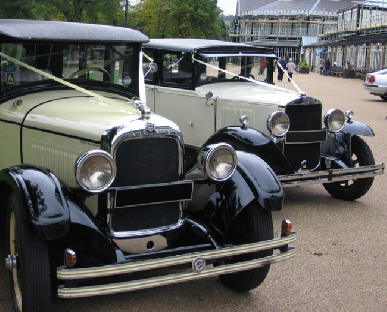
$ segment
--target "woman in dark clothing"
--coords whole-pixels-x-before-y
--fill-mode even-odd
[[[278,75],[277,77],[278,81],[282,81],[283,77],[283,72],[284,74],[283,68],[284,70],[286,66],[285,61],[283,57],[282,56],[278,62],[278,66],[277,64],[278,70]],[[281,67],[282,65],[282,69]]]

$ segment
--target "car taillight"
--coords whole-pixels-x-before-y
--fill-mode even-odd
[[[369,79],[369,82],[373,82],[371,83],[375,82],[375,76],[373,75],[371,75]]]

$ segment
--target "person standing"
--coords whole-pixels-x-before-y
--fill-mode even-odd
[[[262,75],[264,75],[264,73],[266,65],[266,59],[265,57],[261,57],[260,60],[260,70],[259,74]]]
[[[289,78],[288,79],[289,83],[291,81],[293,74],[293,73],[297,71],[296,69],[296,65],[293,63],[292,58],[289,58],[289,62],[286,65],[286,69],[288,73]]]
[[[324,72],[326,76],[329,76],[330,74],[330,68],[331,66],[329,58],[327,58],[327,60],[325,62],[325,72]]]
[[[277,79],[278,81],[282,81],[283,77],[283,74],[286,67],[285,61],[283,57],[282,56],[278,62],[278,66],[277,64],[278,70],[278,74]]]

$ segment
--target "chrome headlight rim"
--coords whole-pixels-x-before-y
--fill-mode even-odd
[[[325,126],[330,132],[334,132],[335,133],[341,131],[344,126],[346,118],[344,112],[339,109],[331,109],[325,114],[324,118],[324,122]],[[332,127],[333,123],[334,122],[339,122],[339,126]]]
[[[284,137],[289,130],[290,124],[290,120],[287,114],[281,111],[276,111],[272,113],[271,113],[267,121],[267,127],[271,134],[272,135],[280,138]],[[276,130],[276,126],[275,122],[282,120],[286,122],[287,124],[283,131],[279,132]]]
[[[199,153],[198,158],[198,164],[200,168],[207,176],[207,177],[216,182],[220,182],[225,181],[231,177],[235,171],[238,163],[238,157],[234,148],[230,145],[226,143],[217,143],[215,144],[211,144],[203,147]],[[212,174],[211,165],[213,159],[211,158],[213,157],[222,150],[228,153],[232,157],[231,167],[226,174],[220,177],[216,176]]]
[[[94,193],[98,193],[102,192],[108,188],[113,182],[116,176],[117,170],[115,162],[113,158],[110,154],[105,151],[101,150],[91,150],[85,152],[79,156],[76,162],[75,167],[75,175],[77,184],[84,190],[88,192]],[[81,172],[86,163],[91,159],[96,157],[102,157],[110,167],[111,170],[110,177],[106,183],[101,186],[97,187],[92,187],[88,185],[83,181]]]

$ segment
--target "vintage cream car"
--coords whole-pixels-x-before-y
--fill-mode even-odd
[[[54,311],[50,306],[50,294],[54,288],[60,298],[74,298],[109,294],[166,285],[218,275],[225,286],[238,291],[247,291],[261,284],[269,271],[270,264],[293,257],[295,249],[287,246],[296,239],[289,220],[283,220],[281,234],[274,238],[272,212],[282,209],[283,191],[281,184],[268,165],[254,154],[237,150],[219,140],[202,146],[194,152],[186,150],[181,131],[174,122],[153,113],[139,100],[141,85],[144,89],[141,61],[141,45],[149,39],[135,30],[109,26],[61,22],[18,20],[0,20],[0,150],[0,219],[5,232],[6,266],[10,271],[11,290],[15,311]]]
[[[208,144],[220,140],[228,143],[236,149],[252,153],[263,159],[271,167],[285,188],[308,183],[322,183],[327,191],[334,197],[346,200],[355,200],[366,194],[373,182],[373,177],[384,172],[384,164],[376,165],[370,148],[360,136],[374,136],[372,129],[366,125],[354,120],[352,112],[343,113],[340,109],[330,110],[323,115],[322,103],[316,99],[297,92],[278,87],[273,84],[273,74],[276,57],[270,49],[250,45],[202,39],[151,39],[149,43],[144,44],[144,64],[147,65],[145,74],[146,90],[146,101],[151,110],[169,118],[178,124],[184,135],[185,143],[195,150],[203,144]]]

